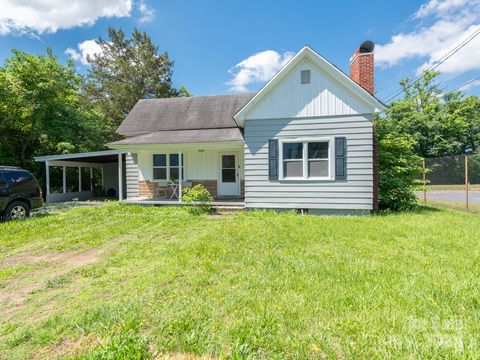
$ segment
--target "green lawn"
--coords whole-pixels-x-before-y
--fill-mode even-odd
[[[457,201],[439,200],[427,199],[427,204],[428,206],[432,206],[438,208],[442,208],[455,210],[462,211],[466,211],[465,205],[465,201]],[[470,203],[469,205],[468,212],[475,214],[480,214],[480,204],[474,203]],[[424,201],[421,198],[420,202]]]
[[[465,191],[465,186],[466,185],[463,184],[459,185],[428,185],[426,186],[427,190],[457,190],[461,191],[461,190]],[[474,191],[480,191],[480,184],[470,184],[469,186],[469,190]]]
[[[114,359],[151,357],[176,359],[245,358],[470,358],[480,358],[480,216],[458,212],[427,209],[414,213],[359,217],[322,217],[266,212],[247,212],[232,216],[211,217],[190,215],[182,209],[145,208],[113,204],[105,206],[73,209],[17,223],[0,223],[0,358],[13,359],[63,357],[67,358]]]

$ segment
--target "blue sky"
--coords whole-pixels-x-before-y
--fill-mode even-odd
[[[370,1],[237,1],[205,0],[201,1],[125,0],[21,0],[2,0],[2,11],[0,15],[0,62],[11,55],[9,49],[15,48],[34,53],[41,53],[50,46],[63,62],[73,56],[80,72],[85,72],[89,66],[82,63],[82,53],[95,51],[93,40],[100,36],[105,37],[107,26],[121,27],[129,33],[135,26],[149,33],[156,44],[174,60],[174,82],[176,86],[185,85],[194,95],[207,95],[256,90],[289,59],[290,55],[307,44],[347,73],[349,57],[363,40],[370,39],[376,43],[376,93],[383,101],[398,88],[398,81],[405,77],[415,77],[420,68],[429,66],[480,27],[480,0]],[[438,68],[444,71],[440,79],[442,88],[449,91],[480,75],[480,35]],[[480,82],[475,82],[464,88],[467,93],[478,93]]]

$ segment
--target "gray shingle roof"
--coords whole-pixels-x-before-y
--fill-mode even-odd
[[[140,135],[128,137],[122,140],[112,142],[107,144],[108,146],[123,145],[130,145],[163,144],[190,143],[201,143],[225,141],[239,141],[243,140],[243,136],[241,130],[237,127],[233,128],[202,129],[192,130],[174,130],[158,131]]]
[[[143,99],[138,101],[117,130],[117,133],[128,136],[149,133],[159,131],[222,128],[233,128],[237,126],[233,118],[236,112],[246,104],[255,94],[250,93],[248,94],[238,94],[214,96],[185,97],[179,98],[151,99]]]

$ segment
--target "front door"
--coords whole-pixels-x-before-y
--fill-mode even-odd
[[[218,186],[217,192],[219,196],[239,196],[239,178],[238,159],[236,153],[220,153],[220,170]]]

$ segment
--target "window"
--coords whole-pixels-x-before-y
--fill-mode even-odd
[[[235,183],[236,181],[236,170],[235,159],[235,155],[222,155],[222,182],[225,183]]]
[[[334,171],[331,171],[331,147],[332,141],[329,139],[311,139],[313,140],[298,141],[292,142],[283,140],[282,145],[282,158],[281,162],[283,171],[282,178],[285,179],[329,179]]]
[[[308,142],[308,177],[328,177],[329,173],[329,160],[328,162],[329,142]]]
[[[180,168],[178,152],[174,154],[156,154],[153,155],[153,180],[168,180],[175,181],[180,178],[179,168]],[[184,174],[184,157],[182,153],[182,174]]]
[[[179,179],[180,178],[179,173],[179,158],[178,154],[170,154],[169,157],[169,169],[170,173],[169,176],[170,180],[175,181]],[[183,157],[183,153],[182,155],[182,174],[183,172],[184,164]]]
[[[310,70],[302,70],[301,73],[301,84],[309,84],[310,82]]]
[[[285,178],[299,177],[303,177],[303,143],[299,142],[300,143],[283,143],[283,174]]]
[[[167,159],[166,154],[154,154],[153,157],[153,179],[156,180],[166,180],[167,178]]]

